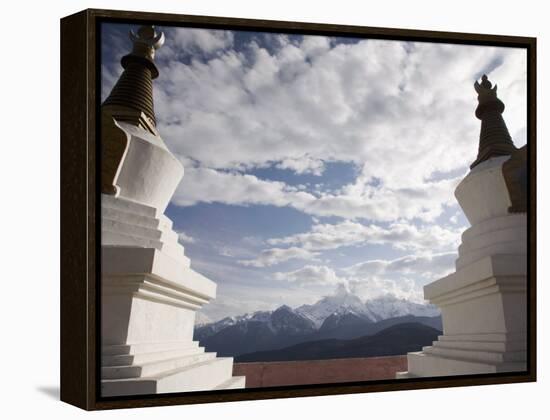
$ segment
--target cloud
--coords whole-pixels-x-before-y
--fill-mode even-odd
[[[525,75],[525,54],[515,49],[374,40],[364,40],[354,44],[336,44],[331,48],[323,37],[307,37],[295,42],[284,40],[269,49],[252,40],[236,49],[223,49],[215,57],[184,62],[173,59],[164,67],[157,85],[159,119],[163,134],[180,143],[177,151],[213,168],[230,168],[240,164],[254,166],[310,155],[315,159],[349,161],[368,164],[368,173],[374,172],[390,181],[400,180],[405,173],[410,183],[420,181],[436,169],[445,172],[468,164],[475,156],[479,125],[472,113],[475,106],[475,92],[471,86],[477,73],[498,57],[503,64],[491,72],[496,74],[503,67],[512,66],[510,73],[501,73],[500,88],[504,90]],[[178,45],[179,38],[167,39],[166,45]],[[315,43],[323,46],[312,50]],[[211,51],[209,44],[203,51]]]
[[[272,266],[292,259],[297,259],[308,260],[315,259],[317,253],[312,252],[301,248],[293,247],[283,249],[281,248],[264,249],[256,259],[239,260],[238,263],[244,266],[251,267],[258,267],[256,268]]]
[[[312,174],[317,176],[321,176],[325,168],[323,161],[318,159],[314,159],[308,156],[303,156],[299,158],[289,158],[285,159],[276,165],[276,168],[283,169],[289,169],[293,171],[297,174]]]
[[[476,100],[472,82],[484,70],[499,86],[499,94],[507,105],[505,119],[519,146],[526,141],[526,55],[524,50],[512,48],[373,40],[343,43],[337,39],[318,36],[292,37],[270,34],[242,36],[237,44],[233,31],[166,27],[166,42],[156,55],[162,75],[155,82],[155,101],[159,130],[171,150],[182,159],[192,163],[174,199],[174,204],[186,206],[201,202],[218,202],[235,205],[259,204],[292,207],[311,215],[389,221],[400,219],[432,221],[442,214],[445,206],[455,202],[451,191],[476,155],[480,122],[473,116]],[[297,174],[323,175],[324,162],[351,162],[362,168],[356,180],[337,191],[306,191],[300,196],[288,185],[238,174],[249,169],[271,167],[293,171]],[[112,80],[115,73],[106,71],[105,79]],[[458,177],[449,174],[463,169]]]
[[[366,262],[364,272],[384,266],[389,271],[395,271],[406,272],[399,267],[405,267],[405,263],[411,265],[425,263],[422,268],[428,272],[439,273],[437,264],[454,254],[438,254],[434,256],[427,255],[426,252],[445,251],[455,250],[458,245],[463,228],[446,228],[435,224],[420,226],[408,223],[396,222],[384,227],[373,224],[364,224],[347,220],[342,222],[333,224],[314,224],[310,231],[279,238],[270,238],[265,243],[273,248],[264,249],[255,259],[240,260],[239,263],[246,266],[263,267],[275,265],[293,258],[308,260],[317,258],[321,252],[351,246],[376,245],[387,245],[397,250],[404,251],[414,251],[420,254],[414,262],[412,256],[408,256],[392,261],[377,260]],[[359,270],[359,266],[354,266],[348,270]],[[429,267],[433,263],[435,267]]]
[[[398,219],[432,221],[442,214],[445,207],[456,203],[453,193],[456,186],[462,177],[456,177],[434,181],[423,181],[415,185],[407,186],[409,180],[405,173],[399,187],[397,181],[390,181],[396,186],[389,186],[375,176],[365,176],[365,167],[362,174],[352,183],[345,186],[339,191],[335,193],[323,193],[316,199],[308,203],[304,210],[307,213],[319,216],[338,216],[351,219],[363,218],[378,221],[392,221]],[[378,185],[373,183],[374,179],[378,180]]]
[[[294,271],[284,272],[276,272],[273,277],[279,281],[302,286],[326,286],[337,285],[337,291],[345,291],[355,294],[363,299],[371,299],[386,295],[390,295],[415,302],[423,302],[422,284],[443,277],[454,270],[454,262],[457,256],[455,252],[435,254],[409,255],[391,260],[378,259],[366,261],[341,269],[338,273],[330,267],[318,265],[307,265]]]
[[[274,279],[281,281],[285,281],[299,285],[333,285],[341,283],[343,280],[338,277],[332,269],[326,266],[305,265],[305,266],[294,271],[286,272],[278,272],[274,274]]]
[[[357,219],[362,218],[377,221],[389,221],[400,219],[431,221],[442,214],[445,207],[455,204],[453,192],[460,179],[459,177],[437,181],[428,182],[413,188],[401,188],[393,189],[361,183],[361,179],[335,192],[303,191],[297,186],[292,186],[280,181],[264,180],[256,176],[235,171],[222,171],[209,168],[187,166],[185,175],[171,202],[180,206],[190,206],[201,202],[210,203],[220,203],[234,205],[271,205],[279,207],[289,206],[312,216],[335,216],[347,219]]]
[[[219,51],[233,46],[234,36],[232,31],[222,30],[212,30],[193,28],[163,28],[167,41],[162,48],[158,50],[156,57],[156,61],[180,59],[187,55],[194,54],[202,54],[208,56]]]
[[[399,299],[405,299],[412,302],[424,302],[423,293],[422,289],[413,279],[409,278],[394,279],[375,276],[361,279],[351,278],[347,280],[347,286],[351,292],[364,300],[368,300],[377,298],[388,295],[393,296]]]
[[[409,255],[391,260],[371,260],[359,263],[343,269],[346,274],[357,280],[376,278],[380,276],[393,275],[397,274],[407,276],[422,277],[431,280],[441,277],[453,271],[454,267],[454,263],[457,257],[456,252],[446,252],[448,253],[431,254]]]
[[[224,172],[206,168],[195,168],[191,167],[186,169],[184,178],[171,201],[176,205],[189,206],[201,202],[211,203],[216,202],[227,204],[249,205],[256,204],[281,206],[298,205],[304,206],[306,202],[315,199],[312,195],[298,190],[282,182],[262,180],[253,175],[230,172]]]
[[[267,241],[268,245],[287,245],[298,246],[308,250],[317,251],[335,249],[340,247],[367,244],[388,244],[398,250],[422,250],[453,249],[459,244],[461,229],[450,229],[435,225],[431,225],[418,227],[412,224],[396,222],[384,227],[373,224],[364,224],[347,220],[336,224],[315,224],[309,232],[301,233],[281,238],[274,238]]]
[[[195,243],[196,241],[197,240],[184,232],[180,230],[175,232],[178,234],[178,238],[180,242],[185,243]]]

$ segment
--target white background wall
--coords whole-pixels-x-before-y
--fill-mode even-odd
[[[285,20],[533,36],[538,36],[538,109],[539,235],[538,269],[539,317],[539,383],[525,384],[262,401],[116,411],[88,414],[89,418],[180,418],[184,417],[257,419],[332,418],[345,416],[367,418],[436,418],[440,419],[485,418],[517,419],[529,414],[539,419],[548,414],[549,376],[549,334],[546,322],[550,311],[548,279],[548,242],[542,233],[549,233],[549,222],[543,217],[549,213],[548,183],[549,175],[548,130],[550,63],[550,27],[544,1],[527,1],[506,2],[489,0],[469,1],[353,1],[309,2],[293,0],[261,1],[229,0],[154,0],[86,1],[74,0],[42,1],[9,0],[4,2],[0,26],[2,45],[0,101],[2,112],[0,179],[2,183],[1,223],[3,283],[0,305],[2,341],[0,347],[1,398],[0,411],[3,418],[22,418],[37,414],[41,418],[71,419],[84,417],[84,412],[57,401],[59,361],[59,99],[59,18],[88,7]]]

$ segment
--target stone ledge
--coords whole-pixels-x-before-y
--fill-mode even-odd
[[[214,299],[216,295],[216,284],[210,280],[186,266],[184,261],[178,261],[153,248],[126,247],[124,246],[102,246],[102,277],[110,277],[134,275],[151,275],[160,279],[169,286],[182,289],[206,300]]]
[[[438,337],[438,341],[460,342],[465,341],[488,342],[499,343],[503,342],[522,341],[526,341],[526,336],[524,332],[522,333],[514,332],[512,333],[489,333],[467,334],[449,334],[441,335]]]
[[[473,341],[454,341],[438,340],[433,343],[433,347],[436,348],[455,350],[489,351],[494,352],[521,351],[525,351],[527,347],[525,340],[521,340],[501,342]]]
[[[186,289],[180,287],[176,287],[168,282],[150,275],[126,275],[128,276],[104,277],[102,280],[102,296],[127,295],[164,304],[172,305],[196,311],[209,301],[209,300]]]
[[[194,355],[204,353],[204,348],[196,346],[197,347],[191,347],[176,349],[150,352],[128,355],[130,354],[122,355],[101,355],[101,367],[108,367],[138,365],[179,357]]]
[[[102,219],[101,223],[103,231],[109,231],[117,233],[121,233],[125,235],[134,236],[155,241],[168,242],[172,242],[177,243],[178,239],[177,233],[172,230],[162,229],[158,227],[153,227],[145,226],[114,219],[102,214]],[[102,242],[106,245],[110,245],[108,243]],[[112,245],[119,245],[115,243]]]
[[[495,278],[497,283],[504,278],[525,276],[527,271],[527,260],[525,255],[512,255],[500,254],[502,255],[489,256],[481,259],[443,278],[425,286],[424,287],[424,297],[431,302],[440,300],[445,298],[445,295],[458,292],[462,288],[478,284],[488,279]]]
[[[431,346],[423,348],[423,353],[428,355],[447,358],[451,359],[464,360],[475,362],[489,363],[496,364],[508,362],[526,362],[526,351],[498,351],[483,349],[472,349],[452,347]]]
[[[159,240],[149,239],[133,235],[102,229],[102,247],[116,247],[139,248],[154,248],[166,255],[188,267],[190,266],[190,262],[189,258],[185,256],[183,246],[177,242],[172,243],[168,242],[163,242]]]
[[[458,375],[481,374],[486,374],[502,372],[509,372],[522,371],[526,369],[526,362],[510,362],[498,363],[475,360],[464,359],[455,357],[451,358],[433,354],[428,354],[424,352],[417,352],[407,354],[408,362],[408,371],[402,372],[396,378],[417,377],[454,376]]]
[[[520,226],[526,226],[526,214],[509,214],[504,216],[496,217],[492,219],[486,220],[468,228],[462,234],[462,242],[466,242],[479,236],[484,235],[490,232],[514,228]]]
[[[119,356],[136,355],[144,353],[157,352],[176,350],[189,349],[189,350],[198,349],[198,341],[171,341],[169,342],[136,343],[109,345],[103,345],[101,352],[102,356]]]
[[[187,367],[200,363],[216,359],[216,353],[208,352],[198,352],[194,354],[187,355],[137,363],[133,363],[128,365],[118,366],[102,366],[101,371],[102,379],[119,379],[144,378],[159,375],[165,372]]]
[[[163,230],[167,229],[169,230],[173,228],[173,223],[165,214],[158,214],[156,208],[122,198],[116,198],[110,195],[101,194],[101,205],[102,217],[105,215],[112,219],[136,224],[141,226],[157,228]]]
[[[503,295],[509,293],[525,293],[526,289],[525,277],[494,277],[477,283],[437,297],[438,298],[431,298],[430,302],[437,305],[442,309],[446,306],[470,301],[490,295],[499,294]]]
[[[101,194],[101,206],[120,211],[127,213],[131,213],[140,216],[151,218],[157,218],[158,214],[158,210],[155,207],[137,202],[124,198],[116,197],[111,195],[105,194]]]

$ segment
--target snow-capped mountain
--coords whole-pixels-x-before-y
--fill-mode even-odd
[[[210,335],[230,326],[251,322],[257,322],[266,323],[273,332],[285,330],[289,331],[293,329],[297,330],[301,328],[305,330],[319,329],[330,316],[332,324],[338,323],[338,318],[343,317],[352,318],[359,318],[372,322],[409,315],[428,317],[435,317],[440,315],[440,311],[435,305],[415,303],[404,299],[400,299],[392,295],[384,295],[364,302],[354,294],[344,291],[324,297],[314,304],[306,304],[293,309],[285,304],[273,311],[259,311],[238,316],[227,317],[215,322],[196,322],[196,329],[203,329],[206,335]]]
[[[288,306],[284,305],[274,311],[271,315],[269,322],[273,331],[279,334],[288,334],[293,335],[302,334],[308,332],[312,332],[317,329],[315,324],[309,319],[301,315]]]
[[[364,302],[357,296],[345,291],[341,291],[334,295],[325,297],[314,304],[310,305],[303,305],[294,310],[298,313],[312,320],[318,329],[328,317],[334,315],[341,315],[352,314],[365,319],[375,322],[382,320],[408,315],[434,317],[440,314],[438,308],[433,305],[421,304],[398,298],[392,295],[387,295],[368,300]]]
[[[306,317],[302,316],[287,305],[283,305],[273,311],[258,311],[251,314],[246,314],[239,316],[231,316],[209,324],[195,326],[195,339],[200,340],[212,336],[229,327],[239,327],[240,331],[246,331],[249,324],[261,324],[265,325],[266,329],[275,335],[282,334],[288,334],[293,335],[316,331],[316,325]]]
[[[211,335],[228,327],[250,321],[253,321],[269,323],[272,315],[273,311],[259,311],[252,313],[247,313],[243,315],[225,317],[218,321],[201,322],[203,318],[197,318],[195,322],[195,330],[200,329],[208,331],[207,335]],[[199,315],[200,311],[196,314]]]
[[[309,319],[319,328],[328,317],[334,314],[341,314],[352,313],[360,317],[370,318],[366,307],[359,297],[348,292],[342,291],[330,296],[326,296],[314,304],[299,306],[295,311],[301,315]]]
[[[193,338],[198,341],[210,351],[215,351],[221,356],[231,356],[245,352],[271,349],[300,342],[303,338],[315,333],[317,329],[313,322],[297,313],[288,306],[284,305],[273,311],[263,311],[236,317],[228,317],[214,323],[196,327]]]
[[[216,351],[221,356],[234,356],[245,353],[274,349],[307,341],[330,338],[346,339],[373,334],[384,328],[402,323],[419,323],[441,329],[440,324],[439,311],[435,306],[416,303],[390,296],[383,296],[363,302],[360,298],[346,291],[341,291],[331,296],[324,297],[314,304],[298,306],[295,310],[285,304],[273,311],[260,311],[239,316],[226,317],[216,322],[196,326],[194,336],[209,351]]]
[[[372,321],[378,321],[408,315],[432,317],[440,315],[440,311],[435,305],[415,303],[404,299],[400,299],[390,295],[386,295],[366,301],[365,304],[366,312]]]
[[[323,322],[319,329],[320,332],[328,331],[332,331],[336,329],[340,329],[340,330],[352,328],[359,328],[367,323],[371,323],[373,322],[363,316],[361,316],[352,312],[348,312],[346,313],[334,313],[327,317]]]

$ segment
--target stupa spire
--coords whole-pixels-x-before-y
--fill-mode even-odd
[[[159,72],[154,62],[155,51],[164,44],[164,36],[163,32],[157,33],[153,25],[143,25],[136,32],[130,31],[129,36],[133,43],[133,50],[122,58],[121,61],[124,71],[101,107],[110,109],[113,117],[120,119],[120,114],[126,114],[122,119],[144,127],[155,134],[154,129],[156,123],[153,100],[153,87],[152,80],[158,77]],[[139,121],[142,112],[152,127]],[[137,112],[134,118],[129,118],[124,111],[130,111],[130,115]]]
[[[481,120],[481,126],[479,144],[479,149],[477,159],[471,164],[470,168],[473,168],[480,163],[493,157],[500,156],[510,155],[516,150],[502,115],[505,108],[504,104],[497,96],[497,85],[493,85],[488,79],[486,75],[483,75],[480,84],[477,80],[473,85],[478,95],[478,105],[475,112],[476,117]]]
[[[123,157],[128,145],[127,135],[119,128],[118,123],[127,123],[147,131],[160,139],[156,127],[153,99],[153,85],[152,80],[158,77],[159,72],[154,62],[155,51],[164,44],[164,36],[162,32],[158,33],[152,25],[143,25],[136,32],[130,31],[129,36],[133,43],[132,52],[122,57],[121,61],[124,71],[101,107],[101,136],[102,158],[101,176],[102,190],[104,194],[116,195],[119,191],[115,184]]]

